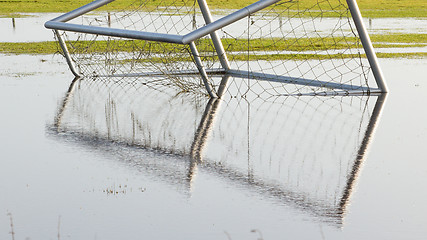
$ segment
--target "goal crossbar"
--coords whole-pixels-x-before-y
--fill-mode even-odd
[[[46,28],[51,29],[78,32],[103,35],[107,36],[127,38],[139,40],[156,41],[161,42],[181,44],[189,44],[194,41],[214,32],[241,19],[246,17],[275,3],[281,0],[261,0],[213,22],[207,24],[203,27],[197,29],[185,35],[166,34],[151,32],[135,31],[123,29],[108,28],[104,27],[89,26],[67,23],[67,22],[88,12],[94,10],[114,1],[116,0],[97,0],[82,7],[51,20],[45,23]],[[203,2],[206,4],[205,0],[197,0]]]

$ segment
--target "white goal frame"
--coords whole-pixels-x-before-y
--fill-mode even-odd
[[[295,84],[320,86],[330,88],[346,90],[353,90],[355,87],[344,84],[324,82],[319,81],[315,83],[309,79],[305,79],[281,76],[280,79],[272,79],[278,76],[257,75],[256,73],[250,74],[244,71],[231,69],[227,56],[221,41],[216,31],[237,21],[283,0],[260,0],[215,21],[212,20],[211,13],[207,4],[206,0],[197,0],[206,25],[184,35],[168,34],[138,31],[122,29],[83,25],[68,23],[71,20],[114,1],[115,0],[97,0],[60,16],[45,23],[45,27],[49,29],[53,29],[64,54],[70,69],[74,75],[78,77],[81,75],[75,66],[65,43],[58,30],[76,32],[131,39],[189,45],[199,74],[200,74],[207,91],[212,98],[220,97],[208,81],[208,70],[204,67],[197,48],[194,42],[203,37],[209,35],[213,43],[215,50],[218,55],[222,69],[214,69],[215,73],[227,74],[233,76],[245,76],[254,79],[266,78],[264,80],[286,82]],[[360,88],[365,93],[387,93],[388,89],[383,76],[378,60],[368,33],[365,26],[358,6],[356,0],[346,0],[351,14],[377,85],[377,88]],[[220,82],[223,87],[226,83]]]

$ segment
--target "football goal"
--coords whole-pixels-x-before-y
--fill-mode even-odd
[[[237,10],[216,9],[211,11],[206,0],[160,0],[156,1],[136,0],[120,10],[111,11],[108,5],[113,4],[114,0],[97,0],[45,23],[46,27],[53,30],[69,66],[75,76],[96,77],[119,77],[196,75],[199,79],[187,86],[189,88],[205,88],[210,97],[220,97],[221,91],[228,88],[228,82],[224,75],[241,80],[237,84],[244,86],[246,90],[237,94],[245,95],[248,91],[258,94],[282,95],[365,94],[387,92],[387,87],[371,42],[355,0],[262,0],[251,2]]]

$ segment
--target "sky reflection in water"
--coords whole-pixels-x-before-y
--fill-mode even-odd
[[[285,236],[296,238],[359,239],[370,235],[378,239],[399,239],[403,236],[421,237],[425,235],[424,202],[427,198],[423,188],[426,166],[420,161],[426,152],[422,146],[426,141],[426,111],[419,111],[415,118],[408,118],[412,112],[407,106],[420,107],[425,103],[425,82],[420,74],[425,67],[425,60],[382,60],[391,91],[384,106],[382,97],[339,96],[333,97],[291,97],[266,98],[260,97],[232,98],[232,88],[220,101],[210,101],[200,94],[181,93],[173,87],[164,87],[158,78],[154,88],[151,79],[119,79],[112,81],[87,79],[75,80],[72,85],[65,64],[51,57],[21,56],[3,56],[8,61],[2,66],[1,85],[2,128],[1,190],[8,193],[1,196],[3,216],[0,220],[0,235],[2,239],[10,239],[10,212],[13,219],[16,238],[44,239],[57,237],[59,223],[61,239],[143,239],[147,238],[168,239],[229,239],[276,239]],[[18,73],[11,73],[16,63],[28,65]],[[405,72],[414,73],[411,79],[403,78]]]

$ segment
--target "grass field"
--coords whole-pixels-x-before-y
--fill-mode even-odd
[[[306,39],[302,38],[298,39],[290,39],[278,41],[275,39],[256,39],[251,42],[251,49],[255,51],[271,51],[270,46],[274,46],[274,50],[291,51],[318,51],[334,49],[356,48],[361,46],[354,44],[349,46],[346,42],[337,42],[331,38],[326,38],[318,39],[314,38]],[[427,46],[427,34],[397,34],[381,35],[377,34],[371,36],[372,41],[375,48],[395,48],[418,47],[423,47]],[[52,54],[58,51],[58,46],[56,42],[51,42],[19,43],[0,43],[0,53],[13,54]],[[126,44],[127,40],[119,42],[121,51],[125,52],[142,51],[142,49],[148,49],[145,45],[146,41],[141,41],[137,50],[133,44]],[[224,46],[232,42],[234,47],[229,51],[236,52],[242,52],[246,51],[245,44],[236,44],[236,41],[248,41],[244,39],[240,40],[232,39],[222,39]],[[154,53],[160,53],[166,51],[174,51],[173,44],[168,44],[160,46],[153,43],[147,51]],[[102,41],[98,41],[87,49],[87,53],[94,52],[104,52],[108,42]],[[421,52],[419,53],[412,53],[400,54],[400,57],[425,57],[426,53]],[[286,59],[292,57],[296,57],[291,54],[275,54],[273,58],[282,59]],[[319,58],[319,56],[307,54],[299,54],[299,57],[306,59],[315,58]],[[399,57],[397,54],[385,53],[381,53],[378,57]],[[257,59],[272,57],[271,55],[255,55]],[[202,40],[200,49],[206,49],[202,46],[209,43]],[[337,54],[336,58],[347,57],[352,57]],[[79,44],[88,45],[87,43],[80,41]],[[235,55],[235,59],[240,57]]]
[[[387,17],[427,17],[427,0],[358,0],[363,16],[372,18]],[[61,0],[60,2],[51,0],[8,0],[6,1],[0,1],[0,17],[16,17],[25,16],[25,13],[50,12],[66,12],[90,2],[90,0]],[[254,40],[250,42],[252,50],[269,51],[271,44],[267,41],[274,41],[280,45],[278,50],[297,51],[315,51],[331,49],[342,49],[348,47],[346,44],[337,42],[333,39],[324,38],[318,41],[312,38],[310,39],[289,39],[278,41],[265,39],[261,41]],[[370,35],[375,48],[390,48],[423,47],[427,47],[427,34],[400,34]],[[31,43],[0,43],[0,53],[11,54],[51,54],[58,51],[58,45],[54,42],[35,42]],[[325,7],[331,2],[336,5],[340,2],[345,4],[345,0],[293,0],[292,2],[283,4],[283,7],[288,7],[293,10],[310,8],[316,15],[316,11]],[[254,0],[207,0],[212,9],[238,9],[256,1]],[[118,0],[103,7],[99,10],[117,10],[126,8],[136,0]],[[427,53],[422,52],[406,54],[382,53],[378,54],[379,57],[426,57]],[[165,5],[180,5],[185,0],[150,0],[147,4],[153,8],[161,2]],[[91,48],[90,51],[95,52],[102,52],[105,47],[106,42],[97,42],[96,47]],[[124,44],[120,51],[128,52],[135,51],[131,44]],[[245,46],[245,44],[236,44],[234,43],[233,52],[245,51],[245,49],[239,49],[239,46]],[[283,59],[291,57],[296,57],[286,54],[281,54],[274,57]],[[306,54],[302,54],[298,57],[311,58],[319,58],[314,55]],[[328,11],[325,16],[334,16],[334,11]],[[230,39],[223,39],[224,44],[226,47]],[[270,57],[272,56],[257,55],[257,58]],[[351,56],[337,55],[336,58],[347,57]],[[149,49],[155,52],[161,49]],[[361,46],[355,45],[349,47],[354,48]],[[294,44],[297,40],[299,44]],[[234,57],[239,58],[239,54]],[[311,14],[309,10],[307,14]],[[243,39],[240,41],[248,41]]]
[[[358,0],[358,3],[364,17],[376,18],[385,17],[427,17],[427,0]],[[58,12],[67,12],[92,1],[85,0],[63,0],[59,1],[53,0],[8,0],[6,1],[0,1],[0,16],[6,17],[15,16],[20,16],[16,13]],[[224,8],[231,9],[239,9],[256,1],[254,0],[208,0],[208,3],[212,9]],[[291,9],[314,8],[312,9],[321,8],[329,4],[324,0],[299,0],[292,3]],[[135,0],[118,0],[102,8],[104,10],[115,10],[124,8],[130,5]],[[172,4],[178,5],[181,1],[169,0],[150,0],[148,3],[149,6],[156,6],[160,2],[164,2],[165,5]],[[337,2],[340,0],[331,0],[331,2]],[[344,0],[339,1],[344,2]]]

